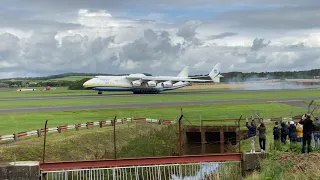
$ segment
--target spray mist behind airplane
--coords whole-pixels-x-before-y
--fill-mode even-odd
[[[98,91],[98,94],[102,94],[102,91],[131,91],[135,94],[152,94],[159,93],[163,91],[172,90],[184,87],[188,85],[192,82],[219,82],[220,76],[221,78],[220,72],[221,64],[217,63],[209,73],[208,76],[189,77],[188,75],[189,67],[187,66],[176,76],[147,76],[143,74],[131,74],[123,76],[97,76],[85,82],[83,85],[86,89],[94,90]],[[211,80],[192,79],[199,77],[210,77]]]

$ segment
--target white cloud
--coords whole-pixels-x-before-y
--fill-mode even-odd
[[[277,9],[250,10],[242,11],[238,9],[232,10],[224,9],[222,14],[217,13],[210,17],[195,16],[191,18],[190,14],[178,14],[178,10],[174,14],[190,16],[189,21],[177,22],[173,15],[161,11],[157,12],[156,9],[171,10],[166,6],[168,2],[161,0],[162,6],[156,6],[143,1],[146,9],[148,5],[154,8],[156,12],[137,13],[133,7],[121,5],[122,1],[115,3],[108,1],[101,2],[101,9],[97,0],[90,3],[81,0],[77,3],[70,3],[69,7],[62,8],[57,2],[63,1],[38,1],[39,5],[25,20],[22,16],[15,17],[9,22],[0,18],[0,23],[3,27],[0,31],[0,70],[11,76],[22,75],[33,72],[31,75],[45,75],[71,71],[105,73],[133,73],[146,72],[157,75],[176,74],[185,66],[190,66],[190,74],[207,74],[217,62],[222,62],[222,71],[259,71],[292,70],[319,68],[320,62],[320,36],[318,32],[320,24],[310,21],[311,16],[318,17],[316,5],[309,12],[307,7],[300,8],[301,15],[298,8],[290,6]],[[53,7],[63,10],[62,14],[55,15]],[[51,5],[52,9],[47,12],[41,8]],[[203,2],[213,5],[219,2],[203,0]],[[246,3],[267,3],[267,1],[248,1]],[[290,1],[273,1],[273,3],[286,4]],[[195,1],[188,1],[185,7],[191,5]],[[175,5],[181,4],[183,1],[175,0]],[[299,18],[292,18],[292,14],[299,14]],[[107,5],[116,9],[103,8]],[[220,5],[228,1],[219,1]],[[281,12],[289,12],[283,16]],[[301,2],[295,1],[296,5]],[[252,20],[257,23],[253,25]],[[41,12],[42,17],[37,12]]]

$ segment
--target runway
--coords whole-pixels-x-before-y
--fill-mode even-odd
[[[223,94],[241,92],[265,92],[290,90],[290,91],[311,90],[319,89],[320,90],[319,88],[309,88],[307,89],[276,89],[256,90],[228,90],[222,91],[224,90],[200,91],[189,91],[185,92],[173,91],[168,91],[163,93],[157,94],[129,94],[131,93],[125,94],[104,94],[100,95],[96,94],[88,95],[69,95],[71,96],[66,95],[62,96],[42,96],[22,97],[16,97],[0,98],[0,101],[7,101],[28,100],[36,100],[57,99],[68,99],[89,98],[100,98],[117,97],[121,97],[142,96],[159,96],[170,95],[199,94]]]
[[[305,100],[319,99],[319,97],[305,97],[301,98],[275,98],[253,99],[244,99],[222,100],[208,100],[194,101],[172,102],[157,102],[145,103],[111,104],[94,104],[90,105],[62,106],[48,106],[36,107],[14,108],[4,108],[0,109],[0,113],[26,112],[34,112],[53,111],[70,110],[93,109],[116,108],[132,108],[139,107],[170,106],[192,105],[207,104],[224,104],[229,103],[262,102],[301,102]]]

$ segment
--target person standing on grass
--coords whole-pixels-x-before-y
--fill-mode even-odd
[[[274,139],[275,141],[279,141],[281,137],[281,130],[279,126],[277,125],[279,124],[276,120],[275,125],[273,128],[273,133]]]
[[[289,135],[290,143],[295,143],[296,141],[297,136],[296,135],[296,126],[294,125],[294,121],[290,121],[290,125],[288,129],[289,129]]]
[[[303,136],[302,140],[303,142],[302,149],[302,153],[305,153],[306,144],[308,144],[308,149],[307,147],[308,153],[311,152],[311,146],[312,132],[314,128],[314,124],[312,120],[311,119],[311,115],[309,114],[304,114],[299,122],[299,123],[303,125]]]
[[[247,118],[246,121],[246,126],[248,129],[248,137],[250,138],[251,146],[251,151],[249,152],[254,153],[255,151],[255,143],[256,129],[256,125],[254,120],[251,121],[251,125],[249,125],[248,120]]]
[[[281,125],[281,142],[285,144],[286,144],[287,137],[289,133],[289,130],[287,126],[286,127],[286,123],[282,122]]]
[[[302,143],[303,131],[303,125],[299,123],[296,124],[296,128],[297,134],[296,132],[297,136],[297,142]]]
[[[280,129],[279,124],[276,120],[275,125],[273,128],[274,143],[274,147],[277,148],[278,148],[280,144],[281,132],[281,127]]]
[[[315,148],[318,148],[318,141],[320,137],[320,120],[318,119],[317,118],[314,122],[314,128],[313,133]]]
[[[259,143],[261,151],[261,152],[265,152],[266,136],[266,128],[263,122],[261,122],[259,127],[257,128],[259,135]]]

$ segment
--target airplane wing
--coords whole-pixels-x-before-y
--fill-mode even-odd
[[[153,76],[139,77],[134,77],[130,76],[132,77],[126,77],[127,79],[134,80],[139,80],[137,79],[152,81],[152,80],[155,81],[174,81],[178,82],[180,81],[197,82],[210,82],[213,80],[204,80],[194,79],[179,77],[157,77]]]
[[[199,76],[202,77],[208,77],[212,80],[208,80],[192,79],[196,77],[188,77],[188,71],[187,67],[182,70],[179,75],[175,77],[169,76],[147,76],[140,74],[131,74],[128,76],[126,76],[127,79],[132,80],[133,80],[156,81],[160,82],[165,81],[172,81],[177,82],[181,81],[194,82],[211,82],[217,77],[221,77],[220,72],[220,68],[221,64],[219,63],[217,63],[213,68],[208,75],[209,76]]]

